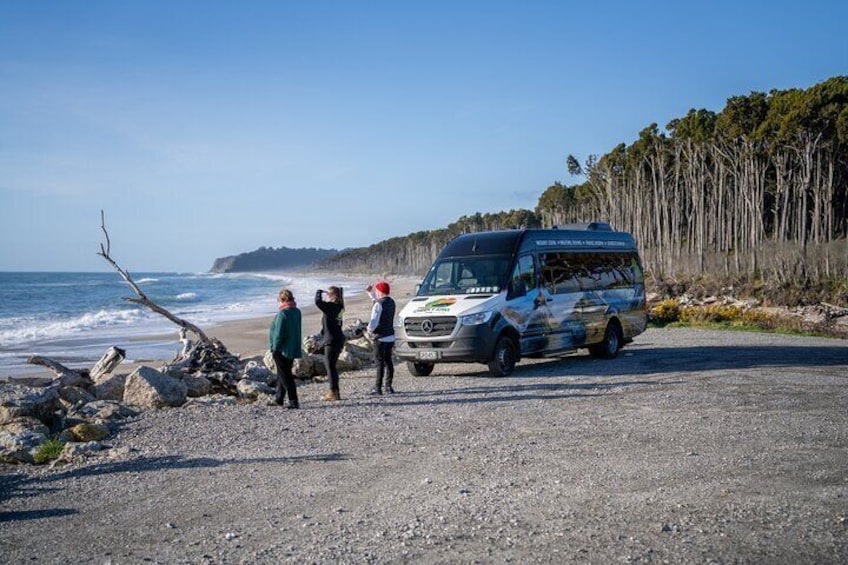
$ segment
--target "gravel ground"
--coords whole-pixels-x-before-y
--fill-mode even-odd
[[[344,375],[341,404],[320,404],[321,384],[300,387],[302,409],[296,412],[262,404],[195,407],[148,412],[124,423],[111,442],[111,454],[64,468],[0,466],[0,561],[7,563],[274,563],[465,562],[570,563],[848,563],[848,350],[844,341],[749,333],[673,329],[647,331],[612,361],[595,360],[584,354],[522,362],[511,378],[489,379],[481,365],[440,365],[430,378],[413,378],[401,367],[396,378],[397,395],[367,398],[371,371]]]

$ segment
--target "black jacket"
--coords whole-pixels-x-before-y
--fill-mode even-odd
[[[389,336],[394,335],[394,331],[393,324],[395,312],[395,302],[390,296],[385,296],[377,300],[381,306],[381,311],[378,324],[374,331],[375,336],[379,339]]]
[[[345,338],[342,329],[342,322],[343,306],[335,302],[327,302],[322,299],[322,290],[317,290],[315,297],[315,304],[323,312],[322,321],[322,330],[319,342],[322,347],[333,344],[340,345],[344,344]]]

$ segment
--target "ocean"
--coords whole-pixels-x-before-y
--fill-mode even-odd
[[[169,360],[181,349],[177,336],[179,328],[168,320],[144,307],[125,301],[124,297],[137,297],[129,285],[115,272],[92,273],[0,272],[0,377],[32,374],[44,370],[25,362],[31,354],[47,357],[73,368],[90,368],[111,345],[126,349],[128,360]],[[364,282],[351,277],[295,274],[246,273],[230,274],[193,273],[131,273],[132,278],[149,298],[175,315],[198,326],[205,331],[218,322],[275,315],[277,292],[284,287],[290,288],[301,305],[310,305],[316,289],[333,285],[342,286],[347,297],[363,292]],[[158,340],[149,336],[172,335]]]

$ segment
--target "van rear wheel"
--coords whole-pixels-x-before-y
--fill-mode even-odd
[[[430,375],[434,368],[434,364],[430,363],[420,363],[408,361],[406,364],[409,371],[413,376],[421,377],[425,377]]]
[[[606,328],[604,337],[602,342],[589,347],[590,354],[594,357],[609,359],[615,358],[621,348],[622,344],[621,330],[617,323],[611,323]]]
[[[493,357],[488,363],[488,367],[491,374],[496,377],[504,377],[509,375],[513,372],[516,362],[516,348],[512,339],[506,336],[501,336],[498,340],[496,344]]]

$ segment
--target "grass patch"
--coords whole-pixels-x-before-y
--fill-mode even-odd
[[[49,439],[39,445],[33,457],[35,464],[43,464],[55,459],[57,459],[62,452],[65,444],[61,441],[57,439]]]
[[[722,322],[683,322],[679,321],[661,326],[653,323],[650,327],[689,328],[712,330],[738,331],[767,333],[771,333],[796,336],[815,337],[839,338],[831,333],[819,331],[793,328],[771,327],[766,327],[742,323]]]
[[[799,319],[774,315],[760,310],[738,306],[714,305],[682,306],[674,300],[663,300],[650,309],[648,315],[650,327],[690,327],[694,328],[775,333],[790,335],[822,337],[841,337],[824,329],[810,327]]]

